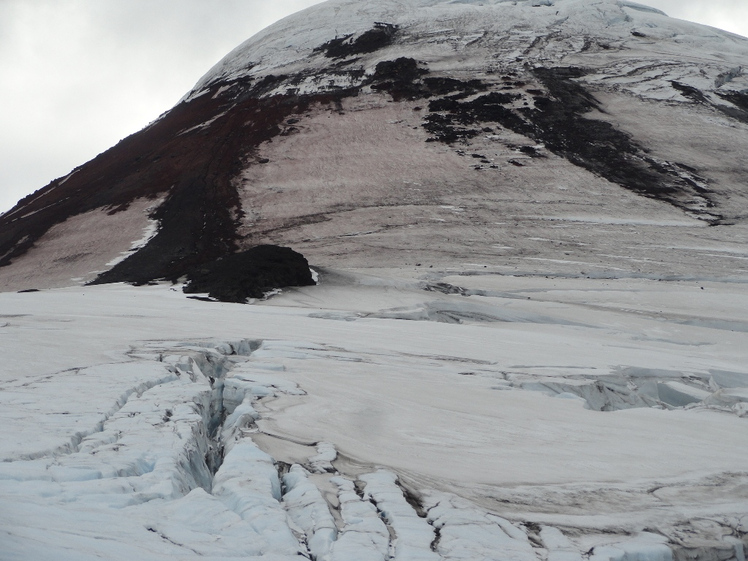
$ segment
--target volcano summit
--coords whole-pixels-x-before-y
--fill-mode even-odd
[[[332,0],[284,19],[242,44],[211,69],[177,105],[149,126],[25,199],[0,218],[0,420],[0,559],[211,559],[316,560],[743,561],[748,543],[748,293],[748,168],[748,38],[670,18],[658,10],[625,0],[378,0],[371,2]],[[298,285],[268,299],[240,304],[282,284]],[[275,276],[293,260],[292,284]],[[256,260],[288,256],[271,271]],[[262,280],[248,286],[240,268]],[[321,282],[314,287],[306,258]],[[236,303],[203,302],[207,295]]]

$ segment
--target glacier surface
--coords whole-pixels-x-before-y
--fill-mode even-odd
[[[747,513],[748,372],[746,366],[748,297],[741,282],[576,279],[451,274],[437,284],[399,270],[380,275],[322,270],[319,286],[293,289],[253,306],[195,301],[168,286],[138,287],[115,285],[0,294],[0,347],[2,351],[0,469],[0,559],[296,559],[446,559],[598,560],[743,559]]]

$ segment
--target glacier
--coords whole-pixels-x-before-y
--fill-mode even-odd
[[[168,284],[136,288],[122,284],[0,294],[2,369],[0,414],[5,428],[0,444],[0,559],[292,559],[301,555],[311,559],[742,559],[748,516],[746,426],[748,403],[746,292],[741,282],[528,278],[499,275],[452,275],[436,290],[413,274],[392,271],[389,277],[321,270],[319,286],[290,289],[251,306],[192,300]],[[410,310],[430,308],[449,316],[413,315]],[[475,314],[477,304],[482,310],[501,309],[505,314]],[[391,312],[394,303],[409,312]]]

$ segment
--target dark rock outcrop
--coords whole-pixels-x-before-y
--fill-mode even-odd
[[[318,50],[323,51],[328,58],[339,59],[359,54],[364,54],[373,52],[383,48],[391,44],[398,29],[396,25],[380,22],[376,22],[374,27],[355,38],[354,35],[347,35],[341,38],[336,37],[322,45]]]
[[[332,239],[329,255],[349,257],[348,238],[328,238],[330,231],[300,231],[302,226],[343,218],[343,210],[418,204],[438,207],[453,195],[440,189],[446,184],[473,185],[474,173],[458,182],[448,173],[430,189],[402,190],[420,165],[425,172],[440,168],[435,159],[469,152],[476,161],[453,170],[497,170],[479,189],[498,191],[524,179],[530,191],[539,183],[529,158],[559,157],[588,173],[644,197],[665,202],[712,225],[728,225],[744,219],[743,164],[738,155],[725,160],[717,149],[705,155],[688,152],[702,140],[678,141],[683,150],[662,149],[635,125],[629,128],[606,109],[606,95],[663,108],[681,116],[712,114],[732,121],[716,125],[712,140],[732,153],[742,150],[739,132],[748,120],[748,95],[739,87],[743,70],[729,50],[712,41],[713,60],[726,59],[707,68],[675,44],[646,33],[648,39],[668,42],[678,63],[661,65],[662,78],[645,77],[658,65],[629,50],[632,29],[614,24],[633,6],[610,0],[595,16],[570,5],[570,17],[559,18],[548,2],[530,3],[537,11],[528,20],[524,2],[460,6],[452,1],[437,9],[424,5],[407,16],[384,5],[359,12],[353,4],[324,3],[289,27],[284,24],[262,36],[272,48],[250,40],[210,71],[181,102],[149,126],[23,200],[0,218],[0,272],[51,265],[63,280],[97,277],[91,284],[122,282],[142,284],[161,279],[174,280],[255,244],[270,243],[300,247],[314,240]],[[298,152],[301,139],[336,146],[325,134],[350,134],[355,141],[340,157],[353,168],[381,149],[382,139],[363,128],[358,136],[349,131],[344,106],[358,106],[357,111],[383,111],[380,94],[387,94],[391,109],[408,103],[408,116],[389,123],[420,131],[419,141],[447,144],[412,157],[407,174],[386,193],[377,192],[389,174],[371,180],[372,193],[351,194],[362,182],[338,186],[341,200],[326,199],[334,188],[310,182],[298,201],[273,182],[282,166],[308,165],[310,179],[324,163],[308,161],[298,154],[287,160],[269,155],[281,143]],[[116,249],[130,255],[120,261],[102,250],[28,258],[33,262],[17,263],[60,233],[52,228],[93,210],[115,215],[132,211],[132,224],[157,221],[157,231],[142,247]],[[657,97],[643,101],[629,91],[630,80],[658,89]],[[383,212],[371,231],[402,227],[400,221]],[[87,269],[63,271],[66,260],[93,255]],[[322,108],[330,108],[330,118],[343,120],[337,130],[314,119]],[[502,160],[518,175],[504,173],[496,157],[500,151],[520,153],[521,157]],[[636,71],[611,63],[601,51],[618,52]],[[556,66],[572,52],[588,63],[578,67]],[[331,17],[315,19],[327,36],[309,28],[308,16],[325,12]],[[691,80],[691,73],[713,77],[713,88],[701,79]],[[461,16],[444,26],[441,17],[453,11]],[[499,33],[486,33],[482,13]],[[598,35],[578,37],[580,25]],[[347,27],[336,28],[340,9]],[[298,28],[298,42],[284,38]],[[66,226],[71,231],[86,230],[77,223]],[[374,103],[353,103],[370,95]]]
[[[225,302],[234,302],[243,303],[249,298],[261,298],[270,290],[290,286],[307,286],[315,284],[307,260],[300,254],[289,248],[270,245],[260,245],[245,251],[227,256],[210,263],[206,263],[188,273],[188,282],[183,291],[190,294],[207,293],[212,298]]]
[[[534,95],[534,109],[526,102],[519,110],[512,105],[524,96],[523,83],[514,91],[490,92],[469,101],[463,101],[460,95],[451,95],[429,101],[430,114],[425,118],[424,128],[434,135],[431,139],[449,144],[479,136],[483,124],[494,123],[544,144],[547,149],[572,163],[636,193],[664,201],[700,217],[709,223],[718,224],[723,217],[713,209],[712,193],[708,189],[708,181],[687,165],[674,162],[658,161],[648,155],[645,148],[629,135],[607,122],[586,117],[589,111],[601,108],[594,96],[575,80],[585,75],[587,70],[579,68],[538,68],[532,70],[533,78],[548,91],[548,96]],[[682,86],[679,90],[696,99],[695,89]],[[474,84],[465,84],[461,89],[468,91],[476,89]]]

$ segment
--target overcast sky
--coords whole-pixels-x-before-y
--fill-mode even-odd
[[[316,0],[61,0],[0,0],[0,213],[9,209],[16,201],[104,151],[129,134],[137,131],[176,103],[210,67],[241,42],[278,19],[320,1]],[[639,0],[673,16],[718,27],[748,36],[748,0]]]

